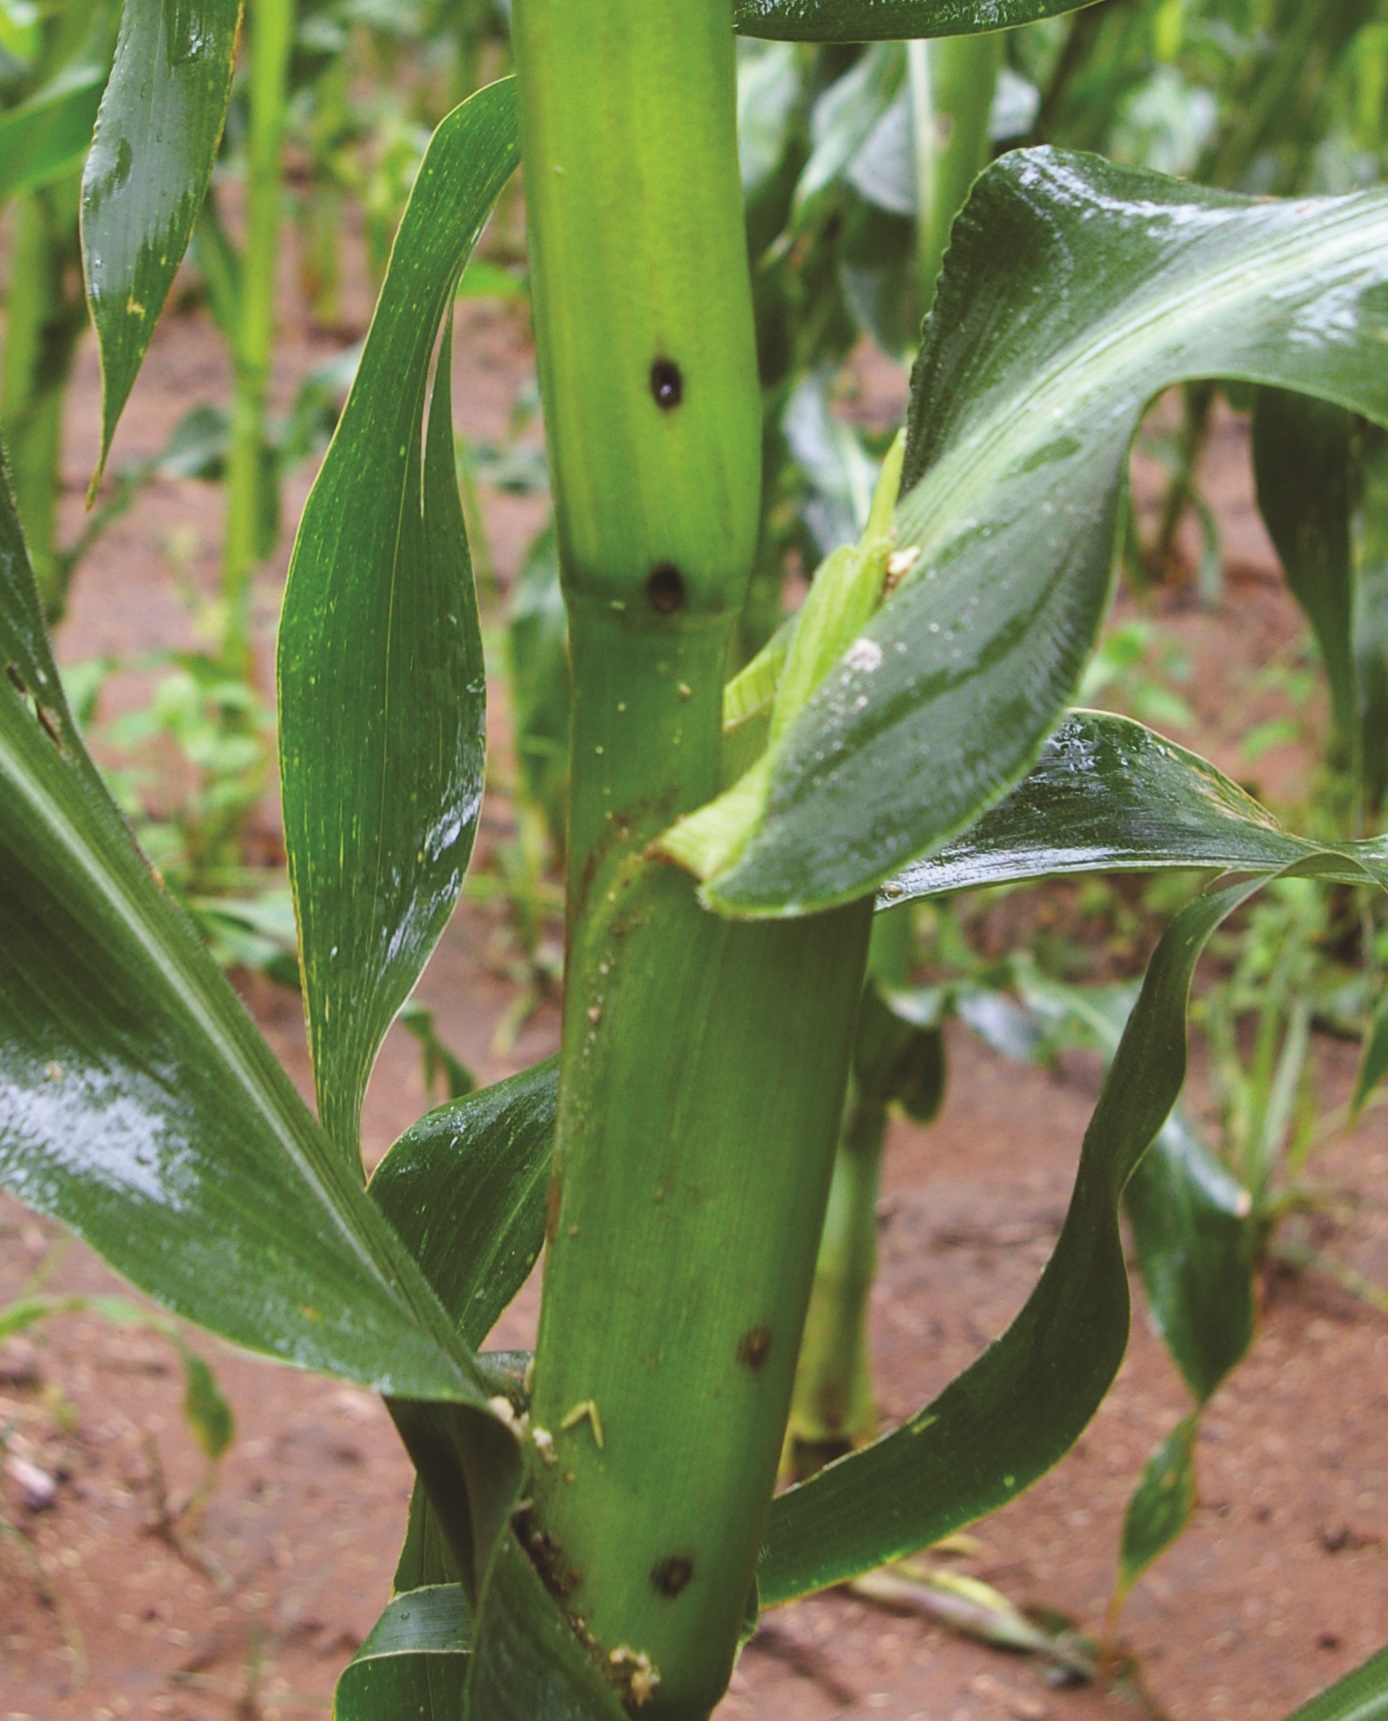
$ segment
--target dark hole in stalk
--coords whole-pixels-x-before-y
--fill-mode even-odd
[[[770,1352],[772,1341],[772,1335],[767,1327],[757,1327],[745,1334],[739,1348],[739,1360],[747,1367],[756,1372],[760,1371]]]
[[[661,357],[652,362],[649,375],[651,395],[659,408],[666,412],[672,411],[681,405],[683,396],[683,378],[679,365],[667,358]]]
[[[692,1558],[684,1555],[674,1555],[666,1558],[658,1563],[651,1572],[651,1583],[657,1593],[668,1599],[675,1599],[689,1583],[693,1575],[694,1563]]]
[[[673,563],[663,562],[654,567],[649,576],[646,585],[647,598],[653,610],[659,615],[672,615],[684,606],[686,596],[684,579],[678,568]]]

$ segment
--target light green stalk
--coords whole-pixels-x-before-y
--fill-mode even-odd
[[[249,0],[247,11],[250,44],[248,129],[246,145],[246,221],[238,306],[232,345],[234,380],[227,482],[227,511],[222,570],[222,596],[225,612],[222,660],[229,672],[245,676],[251,666],[251,604],[253,575],[267,548],[264,537],[267,449],[265,427],[268,382],[273,348],[277,241],[282,208],[281,152],[287,111],[287,76],[295,22],[294,0]]]
[[[953,223],[976,177],[990,159],[989,119],[1001,55],[1000,33],[908,42],[907,55],[917,186],[917,259],[922,305],[929,309]]]
[[[872,998],[859,1024],[859,1053],[834,1165],[832,1186],[797,1370],[787,1438],[786,1470],[799,1480],[846,1452],[870,1443],[879,1431],[868,1332],[869,1301],[877,1264],[877,1214],[883,1154],[891,1101],[898,1097],[892,1080],[895,1042],[904,1046],[917,1038]],[[868,966],[868,989],[908,985],[915,954],[913,918],[909,907],[875,916]],[[863,1033],[875,1033],[878,1045],[862,1047]]]
[[[535,1508],[525,1532],[540,1567],[615,1684],[650,1717],[703,1721],[726,1686],[773,1485],[841,1109],[868,934],[869,904],[806,921],[742,927],[701,911],[693,880],[647,853],[654,836],[721,787],[722,682],[756,547],[760,475],[760,405],[736,153],[733,44],[729,0],[516,0],[514,16],[541,381],[546,407],[574,672],[568,950],[556,1165],[531,1414]]]

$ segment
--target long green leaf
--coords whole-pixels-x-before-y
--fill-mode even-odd
[[[758,1576],[763,1606],[829,1586],[926,1545],[1013,1498],[1068,1451],[1094,1412],[1121,1363],[1129,1329],[1129,1296],[1117,1210],[1123,1187],[1179,1095],[1186,1068],[1186,1017],[1191,977],[1199,954],[1218,923],[1259,887],[1247,881],[1200,898],[1180,913],[1158,946],[1086,1134],[1070,1208],[1054,1253],[1033,1293],[1006,1333],[924,1410],[873,1446],[840,1461],[774,1500]]]
[[[1388,192],[1286,203],[1245,200],[1079,156],[1037,149],[1008,155],[983,174],[957,224],[913,380],[908,454],[897,518],[898,557],[917,550],[920,557],[771,753],[768,797],[740,856],[704,886],[706,901],[728,914],[800,914],[861,895],[965,827],[1025,772],[1072,692],[1106,609],[1128,445],[1146,400],[1165,385],[1204,375],[1234,377],[1317,393],[1376,419],[1388,418]]]
[[[148,869],[83,747],[61,691],[7,479],[0,481],[0,971],[0,1182],[36,1209],[61,1219],[163,1306],[254,1350],[378,1387],[425,1397],[482,1398],[441,1308],[394,1233],[336,1157],[191,927]]]
[[[1335,1684],[1287,1717],[1285,1721],[1388,1721],[1388,1648],[1385,1648]]]
[[[280,737],[286,840],[300,930],[306,1007],[320,1112],[334,1142],[355,1159],[362,1096],[377,1049],[454,907],[472,846],[484,778],[485,685],[480,632],[454,464],[449,383],[451,319],[440,345],[423,456],[420,447],[431,360],[463,266],[518,156],[514,96],[508,81],[482,90],[450,114],[435,133],[408,204],[352,391],[302,518],[291,567],[279,637]]]
[[[103,416],[100,470],[187,244],[209,180],[227,112],[241,0],[125,0],[112,72],[100,108],[83,179],[82,236],[87,293],[100,348],[103,384]]]
[[[333,1721],[457,1721],[461,1710],[464,1677],[471,1644],[471,1619],[461,1590],[456,1583],[417,1588],[394,1597],[338,1681],[333,1703]]]
[[[1287,584],[1314,629],[1325,666],[1337,728],[1353,760],[1360,758],[1359,690],[1355,654],[1355,570],[1351,539],[1351,517],[1354,504],[1352,418],[1342,407],[1282,390],[1260,389],[1254,420],[1253,455],[1259,508],[1284,569]]]
[[[1172,1111],[1125,1187],[1124,1203],[1133,1231],[1140,1271],[1152,1319],[1198,1404],[1206,1402],[1251,1345],[1255,1322],[1254,1245],[1249,1194],[1223,1164],[1208,1151],[1179,1106]],[[1107,1062],[1117,1054],[1135,995],[1129,987],[1076,987],[1053,981],[1025,962],[1016,982],[1024,1004],[1053,1018],[1067,1016],[1079,1020]]]
[[[1388,838],[1341,844],[1334,850],[1282,830],[1273,816],[1206,761],[1126,718],[1084,711],[1070,713],[1023,782],[960,837],[898,874],[882,891],[881,906],[968,888],[1080,873],[1207,868],[1268,874],[1301,863],[1324,877],[1351,883],[1388,882]]]
[[[742,35],[787,40],[851,42],[936,37],[993,31],[1080,9],[1095,0],[734,0],[734,26]]]
[[[477,1348],[525,1281],[542,1247],[557,1105],[557,1059],[550,1059],[512,1078],[430,1112],[398,1140],[378,1166],[368,1191],[407,1245],[471,1350]]]

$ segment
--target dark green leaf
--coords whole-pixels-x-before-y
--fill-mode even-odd
[[[457,1721],[461,1708],[466,1661],[471,1645],[471,1619],[461,1590],[455,1582],[413,1589],[395,1596],[337,1682],[333,1710],[334,1721]]]
[[[1283,390],[1261,389],[1254,419],[1253,448],[1258,504],[1284,570],[1288,586],[1313,626],[1325,665],[1337,728],[1352,756],[1358,757],[1359,701],[1354,644],[1355,576],[1350,527],[1354,501],[1352,418],[1343,407]]]
[[[469,1668],[463,1721],[623,1721],[627,1713],[546,1587],[513,1535],[505,1535],[499,1546],[486,1597],[477,1619],[474,1653]]]
[[[378,1387],[429,1396],[482,1397],[468,1382],[465,1353],[414,1263],[326,1141],[187,920],[152,876],[83,747],[54,667],[8,484],[0,482],[0,965],[0,1182],[33,1207],[61,1219],[161,1304],[252,1349]]]
[[[1198,1412],[1182,1419],[1149,1459],[1126,1512],[1121,1539],[1117,1593],[1121,1600],[1142,1572],[1181,1535],[1189,1521],[1195,1502],[1194,1450],[1198,1424]]]
[[[892,997],[870,980],[865,990],[859,1017],[853,1056],[854,1079],[859,1097],[868,1103],[885,1106],[898,1103],[913,1121],[929,1124],[938,1113],[944,1096],[946,1078],[944,1038],[939,1024],[922,1027],[908,1015],[895,1012]]]
[[[1124,1203],[1131,1225],[1151,1317],[1197,1402],[1203,1405],[1251,1346],[1256,1315],[1255,1242],[1250,1194],[1206,1148],[1178,1107],[1168,1118],[1126,1185]],[[1135,994],[1129,987],[1079,988],[1051,981],[1027,964],[1018,980],[1025,1003],[1053,1017],[1067,1014],[1079,1019],[1107,1061],[1115,1057]]]
[[[393,1578],[393,1590],[398,1593],[439,1584],[459,1583],[459,1568],[423,1489],[417,1481],[411,1495],[406,1534]]]
[[[556,1112],[558,1059],[550,1059],[516,1076],[433,1111],[411,1128],[389,1151],[370,1180],[369,1193],[403,1239],[471,1349],[476,1349],[524,1282],[542,1247]]]
[[[456,901],[475,832],[483,783],[485,688],[480,632],[454,464],[449,383],[452,293],[483,224],[518,158],[514,96],[509,81],[485,88],[449,115],[435,132],[403,218],[356,380],[299,527],[279,634],[280,736],[286,840],[299,920],[307,1011],[319,1110],[334,1142],[355,1160],[362,1096],[380,1041],[413,986]],[[420,446],[430,366],[443,323],[424,455]]]
[[[1158,946],[1085,1138],[1071,1204],[1057,1247],[1032,1295],[1009,1329],[929,1406],[875,1445],[841,1460],[774,1500],[758,1577],[764,1606],[840,1582],[928,1544],[1015,1497],[1071,1448],[1116,1374],[1128,1337],[1129,1300],[1117,1210],[1124,1185],[1178,1097],[1186,1069],[1186,1011],[1194,964],[1215,926],[1258,887],[1246,882],[1198,899],[1178,916]]]
[[[1252,1341],[1256,1315],[1255,1242],[1249,1194],[1208,1151],[1179,1116],[1172,1116],[1138,1166],[1125,1191],[1125,1204],[1133,1229],[1143,1283],[1153,1321],[1197,1400],[1203,1404],[1246,1353]]]
[[[1388,791],[1388,434],[1373,426],[1365,427],[1362,434],[1357,603],[1354,628],[1357,677],[1361,702],[1360,712],[1364,806],[1371,817],[1377,814]]]
[[[734,26],[742,35],[788,40],[851,42],[904,39],[988,32],[1080,9],[1095,0],[734,0]]]
[[[1291,203],[1249,201],[1083,157],[1038,149],[1010,154],[983,173],[958,221],[913,381],[906,469],[896,518],[898,551],[919,550],[920,558],[776,745],[765,805],[738,859],[705,885],[706,900],[724,912],[750,915],[803,913],[860,895],[964,828],[1026,771],[1073,690],[1106,610],[1129,442],[1147,400],[1165,385],[1207,375],[1242,377],[1320,394],[1372,417],[1388,419],[1388,369],[1378,361],[1388,330],[1388,191]]]
[[[103,97],[83,178],[82,233],[87,292],[100,347],[103,383],[103,422],[100,466],[104,466],[114,432],[189,239],[210,175],[225,119],[241,0],[125,0],[111,77]]]
[[[883,889],[881,907],[962,889],[1066,874],[1202,868],[1268,873],[1301,863],[1314,865],[1321,875],[1355,883],[1388,881],[1388,839],[1342,844],[1335,852],[1282,830],[1272,815],[1207,762],[1128,719],[1092,712],[1072,712],[1051,738],[1026,780],[964,834],[902,872]]]
[[[1388,1648],[1385,1648],[1326,1691],[1295,1711],[1286,1721],[1388,1721]]]

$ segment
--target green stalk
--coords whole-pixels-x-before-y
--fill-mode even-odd
[[[912,1039],[911,1031],[887,1022],[883,1006],[871,996],[859,1022],[855,1074],[835,1159],[829,1202],[815,1270],[811,1300],[798,1362],[787,1436],[785,1468],[793,1478],[804,1479],[844,1453],[870,1443],[879,1432],[868,1335],[869,1300],[877,1263],[877,1215],[882,1159],[897,1062],[896,1048]],[[914,922],[909,908],[875,916],[868,960],[868,989],[908,985],[915,953]],[[872,1046],[863,1045],[865,1035],[875,1038]]]
[[[76,345],[88,319],[82,292],[77,212],[77,179],[18,198],[13,219],[0,416],[4,422],[15,496],[48,621],[56,622],[65,611],[71,565],[58,553],[57,506],[61,485],[62,409]]]
[[[786,1467],[793,1479],[804,1479],[847,1452],[866,1445],[876,1437],[878,1426],[868,1340],[868,1306],[877,1263],[876,1215],[888,1106],[855,1093],[850,1100],[836,1156],[826,1218],[815,1271],[811,1301],[798,1363],[788,1428]]]
[[[574,665],[568,946],[556,1166],[531,1415],[536,1447],[527,1538],[542,1572],[625,1697],[672,1721],[703,1721],[726,1687],[774,1480],[840,1116],[868,935],[869,903],[803,922],[737,926],[703,912],[689,877],[647,856],[650,839],[721,788],[722,683],[756,548],[760,471],[760,403],[736,154],[733,45],[729,0],[516,1],[513,16],[535,290],[535,319]]]
[[[907,42],[907,59],[917,182],[917,256],[922,305],[929,309],[954,221],[973,183],[990,158],[989,120],[1001,55],[1000,33]]]
[[[234,375],[221,593],[226,615],[221,658],[228,672],[247,677],[251,667],[251,602],[253,573],[269,547],[264,543],[264,487],[267,480],[266,401],[273,345],[277,239],[282,207],[281,150],[287,111],[287,74],[295,22],[294,0],[250,0],[247,9],[250,41],[249,116],[246,150],[246,222],[239,305],[232,352]]]

